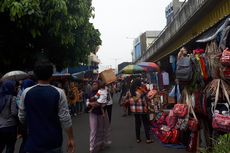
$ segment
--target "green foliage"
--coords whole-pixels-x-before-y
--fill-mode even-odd
[[[213,148],[207,150],[203,150],[202,153],[230,153],[230,134],[226,134],[221,136],[216,140],[212,140],[214,141],[214,145]]]
[[[89,21],[94,15],[93,12],[94,8],[92,7],[91,0],[0,0],[0,17],[1,21],[0,30],[0,52],[1,50],[0,59],[0,64],[4,67],[13,68],[30,68],[36,58],[41,54],[45,55],[53,61],[59,68],[63,68],[65,66],[74,66],[85,62],[90,52],[95,51],[97,47],[101,44],[100,33]]]

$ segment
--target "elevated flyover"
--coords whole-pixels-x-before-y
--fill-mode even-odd
[[[156,62],[173,53],[181,47],[185,45],[212,27],[230,14],[230,0],[188,0],[183,6],[176,14],[173,21],[166,26],[159,36],[159,37],[147,50],[140,58],[134,62],[137,63],[144,61],[149,61]]]

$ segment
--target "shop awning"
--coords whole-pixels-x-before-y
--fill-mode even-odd
[[[220,36],[221,32],[228,26],[230,26],[230,17],[228,17],[228,18],[219,23],[218,25],[212,28],[206,32],[204,33],[200,36],[198,38],[196,42],[200,43],[204,43],[209,42],[215,39],[219,36]]]

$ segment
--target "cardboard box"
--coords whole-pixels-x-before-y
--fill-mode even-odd
[[[116,81],[117,78],[116,78],[115,74],[112,69],[107,69],[109,70],[105,70],[100,73],[100,78],[107,84],[109,84]]]

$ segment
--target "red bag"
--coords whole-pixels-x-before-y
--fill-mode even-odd
[[[175,104],[173,110],[174,115],[178,117],[183,118],[188,114],[188,105],[186,104]]]
[[[161,130],[160,132],[159,128],[152,128],[152,131],[155,136],[159,139],[161,139],[162,135]]]
[[[198,130],[198,128],[199,122],[194,111],[193,107],[191,105],[190,109],[192,114],[194,118],[190,118],[188,122],[188,128],[193,132],[199,131]]]
[[[221,131],[226,132],[230,132],[230,116],[225,116],[221,114],[215,114],[212,121],[212,126],[213,128],[218,130]]]
[[[172,136],[170,142],[172,144],[178,144],[181,142],[179,141],[180,135],[180,131],[175,129],[173,129],[172,132]]]
[[[178,118],[173,114],[173,110],[170,110],[169,114],[166,118],[166,122],[168,127],[173,128],[174,128],[178,120]]]
[[[217,130],[225,132],[230,132],[230,116],[225,116],[221,114],[215,113],[213,118],[212,121],[212,127]],[[230,101],[229,96],[226,90],[226,88],[223,82],[221,81],[223,80],[219,80],[218,83],[218,85],[215,98],[214,110],[215,112],[219,96],[220,84],[221,84],[223,91],[223,93],[229,104],[230,106]]]
[[[228,48],[224,50],[221,57],[220,61],[223,66],[230,66],[230,51]]]
[[[191,152],[195,152],[197,149],[198,134],[198,132],[192,132],[190,136],[189,143],[187,147],[187,151]]]
[[[226,79],[230,79],[230,67],[225,67],[222,69],[223,75],[223,77]]]
[[[166,120],[166,115],[163,111],[160,117],[160,118],[157,119],[157,124],[160,125],[165,124]]]
[[[194,55],[199,54],[203,54],[205,52],[204,49],[197,49],[193,50],[193,53]]]
[[[162,131],[162,135],[160,139],[161,142],[165,144],[168,144],[170,141],[172,137],[172,131]]]
[[[189,130],[193,132],[198,131],[199,124],[198,120],[194,119],[196,118],[191,118],[190,120],[189,118],[188,125]]]

